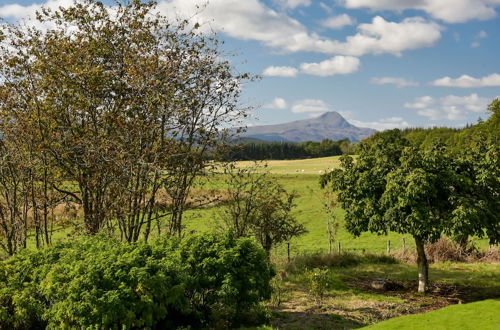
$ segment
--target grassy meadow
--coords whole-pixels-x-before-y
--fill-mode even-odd
[[[453,304],[499,297],[500,264],[472,263],[435,263],[430,265],[431,293],[425,296],[416,293],[416,281],[418,273],[416,265],[397,262],[378,262],[370,260],[369,254],[376,255],[386,254],[388,240],[391,245],[391,252],[402,250],[404,243],[408,249],[414,249],[414,244],[411,236],[390,233],[386,236],[365,233],[358,237],[354,237],[343,228],[343,212],[340,208],[337,212],[340,223],[334,250],[337,251],[339,241],[343,252],[366,255],[367,261],[352,265],[342,266],[335,266],[335,262],[329,267],[330,287],[326,289],[324,299],[317,301],[311,294],[306,270],[287,272],[285,245],[274,249],[274,261],[277,265],[278,271],[285,269],[286,277],[279,281],[277,290],[279,298],[274,297],[271,303],[273,315],[269,328],[263,327],[258,329],[338,329],[359,328],[393,318],[409,314],[421,314]],[[291,256],[300,264],[301,258],[308,259],[310,254],[323,255],[328,251],[327,215],[323,207],[323,191],[319,184],[320,174],[339,166],[339,156],[313,159],[268,161],[268,169],[277,181],[290,191],[295,191],[300,195],[297,199],[294,215],[309,231],[291,242]],[[190,210],[185,217],[188,230],[201,231],[217,230],[220,207]],[[371,280],[384,277],[401,285],[397,290],[388,292],[379,292],[370,288]],[[223,189],[222,178],[215,176],[202,185],[206,188]],[[491,306],[484,309],[492,318],[484,321],[485,329],[494,328],[494,324],[500,324],[500,317],[491,315]],[[474,244],[481,249],[488,249],[488,241],[475,239]],[[236,164],[241,167],[252,166],[253,162],[242,161]],[[477,305],[476,311],[483,307],[490,304]],[[426,323],[425,318],[416,318],[417,321]],[[318,267],[324,267],[325,263],[319,262]],[[463,324],[474,326],[462,319]],[[442,317],[438,314],[430,318]]]
[[[298,193],[294,215],[307,228],[308,233],[292,240],[291,249],[293,255],[315,252],[327,252],[329,249],[327,229],[327,215],[323,207],[323,197],[325,192],[320,186],[319,181],[321,173],[338,167],[340,163],[340,156],[294,160],[275,160],[267,161],[267,168],[277,181],[281,183],[288,191],[294,191]],[[392,251],[402,249],[404,244],[408,248],[413,248],[414,244],[411,236],[388,232],[388,236],[364,233],[359,237],[354,237],[343,228],[343,212],[340,208],[337,212],[340,224],[338,231],[334,250],[338,250],[338,242],[340,242],[342,251],[374,253],[386,253],[389,240]],[[186,213],[185,222],[188,230],[201,231],[210,231],[218,228],[217,221],[220,211],[219,207],[190,210]],[[219,175],[207,179],[202,185],[203,188],[218,189],[224,190],[223,179]],[[488,246],[487,240],[476,240],[475,244],[485,250]],[[240,167],[250,167],[255,163],[247,160],[236,163]],[[286,253],[282,245],[276,249],[275,254],[278,258]]]

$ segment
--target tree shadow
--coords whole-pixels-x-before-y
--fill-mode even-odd
[[[298,329],[302,330],[307,329],[355,329],[363,327],[367,325],[366,323],[362,323],[355,319],[349,316],[322,312],[320,310],[306,311],[298,311],[278,310],[280,309],[273,311],[273,317],[272,326],[279,329]]]

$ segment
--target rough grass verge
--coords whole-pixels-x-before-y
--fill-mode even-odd
[[[397,264],[399,261],[394,257],[389,255],[375,254],[356,254],[348,252],[344,252],[340,253],[326,254],[321,253],[305,254],[299,255],[292,259],[289,263],[285,265],[285,272],[289,274],[296,274],[308,270],[317,268],[322,269],[327,268],[350,267],[362,264]]]

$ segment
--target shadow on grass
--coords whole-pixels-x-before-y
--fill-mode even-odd
[[[446,264],[436,264],[431,266],[430,271],[430,293],[437,296],[453,298],[461,302],[472,302],[480,300],[500,298],[500,267],[497,269],[485,269],[485,265],[465,264],[456,264],[451,266]],[[370,281],[375,278],[385,278],[401,282],[404,287],[404,291],[417,292],[417,271],[416,266],[407,264],[398,264],[396,265],[372,265],[355,267],[350,269],[344,269],[336,270],[340,273],[347,279],[356,279],[364,281]]]
[[[367,325],[347,316],[330,313],[321,312],[321,309],[304,311],[293,311],[279,310],[280,309],[274,311],[272,326],[279,329],[298,329],[302,330],[307,329],[354,329],[363,327]]]

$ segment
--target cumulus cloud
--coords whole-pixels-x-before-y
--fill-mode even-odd
[[[275,3],[281,7],[287,9],[294,9],[300,6],[302,6],[307,7],[311,5],[311,0],[274,0],[274,4]]]
[[[488,35],[487,34],[484,30],[481,30],[476,37],[481,39],[486,38],[487,38]]]
[[[383,17],[377,16],[373,18],[372,23],[362,24],[358,26],[358,33],[352,36],[348,36],[345,42],[337,42],[334,48],[337,53],[350,55],[359,56],[369,53],[376,54],[391,53],[395,55],[401,55],[403,51],[433,46],[441,37],[441,27],[437,24],[426,20],[420,17],[414,17],[406,18],[399,23],[386,21]]]
[[[318,63],[302,63],[300,66],[300,71],[303,73],[318,76],[324,77],[329,76],[340,74],[349,74],[358,71],[360,64],[360,62],[358,58],[350,56],[336,56],[332,58]]]
[[[431,84],[435,86],[453,87],[466,88],[472,88],[491,87],[500,86],[500,74],[495,73],[481,78],[477,78],[467,75],[463,75],[459,77],[454,79],[450,77],[445,77],[435,80]]]
[[[355,114],[350,111],[340,111],[338,112],[352,124],[358,127],[363,127],[372,128],[380,131],[388,129],[399,128],[405,128],[411,126],[408,122],[401,117],[395,117],[383,118],[378,120],[372,121],[362,121],[355,119]]]
[[[321,20],[321,25],[324,27],[332,29],[340,29],[346,26],[354,25],[356,22],[356,20],[350,16],[346,14],[340,14],[342,15],[334,16],[330,17],[322,21]]]
[[[292,77],[296,77],[299,71],[296,68],[287,66],[270,66],[265,69],[262,74],[265,76],[274,77],[285,77],[289,78]]]
[[[294,103],[291,109],[293,113],[313,113],[318,114],[330,111],[330,107],[327,103],[322,100],[318,99],[303,99],[305,100],[301,100]]]
[[[47,0],[43,3],[35,3],[28,5],[24,6],[19,4],[8,4],[0,7],[0,17],[12,21],[25,21],[29,25],[34,26],[40,29],[46,29],[53,26],[52,24],[39,22],[35,20],[36,12],[38,12],[44,7],[52,10],[56,10],[60,7],[68,7],[74,4],[76,2],[73,0]]]
[[[319,4],[320,8],[321,8],[326,11],[326,12],[330,14],[333,13],[333,9],[329,6],[323,2],[320,2]]]
[[[171,19],[182,18],[189,18],[192,23],[201,25],[201,31],[206,32],[216,31],[241,40],[254,40],[262,43],[281,52],[294,52],[305,51],[332,54],[361,56],[368,53],[375,54],[389,53],[400,55],[403,51],[431,46],[441,38],[440,26],[435,23],[427,21],[419,17],[407,18],[400,22],[389,22],[378,16],[373,19],[372,23],[359,25],[357,34],[347,37],[345,42],[322,37],[315,33],[311,33],[303,24],[282,12],[277,12],[258,0],[212,0],[208,2],[204,0],[159,0],[157,9],[163,14]],[[32,15],[43,5],[56,8],[60,5],[68,6],[73,0],[47,0],[42,4],[26,6],[18,5],[6,5],[0,8],[0,16],[9,19],[18,19]],[[291,5],[298,3],[302,0],[298,2],[290,2]]]
[[[489,99],[481,97],[476,94],[472,94],[467,96],[462,96],[450,95],[442,97],[438,99],[428,96],[420,97],[415,99],[414,102],[406,103],[404,107],[408,108],[415,109],[419,115],[426,117],[433,121],[440,120],[451,120],[449,121],[465,120],[470,112],[477,113],[481,113],[486,109],[489,102]]]
[[[382,85],[387,84],[393,84],[397,86],[399,88],[413,86],[419,86],[419,83],[414,81],[403,78],[393,77],[380,77],[378,78],[374,78],[370,81],[374,84]]]
[[[487,20],[496,17],[496,12],[495,7],[500,6],[500,1],[496,0],[342,0],[341,3],[346,7],[351,9],[368,8],[374,10],[386,10],[401,11],[406,9],[423,10],[431,16],[449,23],[462,23],[467,21],[476,19],[481,20]]]
[[[280,110],[287,109],[287,103],[285,99],[278,97],[277,98],[273,98],[275,99],[270,103],[267,104],[263,106],[263,108],[270,109],[278,109]]]
[[[270,66],[263,71],[263,76],[280,77],[296,77],[299,73],[317,76],[324,77],[342,74],[343,75],[350,74],[359,70],[360,64],[360,60],[356,57],[339,55],[318,63],[302,63],[300,66],[300,70],[296,68],[287,66]]]
[[[358,127],[366,127],[375,129],[381,131],[389,129],[400,128],[405,128],[411,126],[407,121],[400,117],[391,117],[387,118],[380,119],[376,121],[361,121],[353,119],[349,119],[349,122]]]

